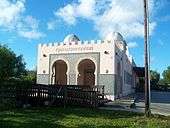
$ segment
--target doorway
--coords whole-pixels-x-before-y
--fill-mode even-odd
[[[85,59],[81,61],[80,62],[78,65],[78,71],[77,84],[80,85],[94,86],[95,84],[95,74],[94,74],[96,66],[95,68],[95,64],[92,60],[88,59]]]
[[[53,72],[54,76],[54,84],[58,85],[56,84],[61,85],[67,85],[67,65],[65,61],[61,60],[58,60],[54,62],[53,66],[52,70],[53,68],[54,74]]]

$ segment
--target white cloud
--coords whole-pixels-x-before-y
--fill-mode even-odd
[[[138,44],[135,42],[130,42],[127,44],[129,48],[134,48],[138,47]]]
[[[70,25],[75,25],[79,17],[87,20],[91,20],[94,24],[94,29],[98,31],[99,35],[103,38],[109,33],[115,31],[117,31],[123,34],[123,36],[128,37],[126,38],[141,37],[143,36],[143,1],[141,0],[140,1],[136,0],[104,0],[100,1],[96,0],[78,0],[77,4],[76,2],[69,4],[64,7],[59,9],[55,12],[55,16],[62,18],[64,21]],[[153,16],[153,13],[156,7],[155,6],[156,2],[152,0],[150,0],[149,7],[151,16]],[[156,25],[156,22],[151,22],[150,25],[150,33],[151,35]]]
[[[76,11],[75,13],[75,8],[73,4],[73,6],[69,4],[70,5],[65,6],[65,7],[60,9],[56,12],[55,13],[56,16],[58,16],[62,17],[65,22],[71,25],[75,24],[76,20],[75,18],[76,14],[75,16]]]
[[[95,15],[95,7],[96,1],[94,0],[79,0],[78,3],[77,7],[76,5],[77,8],[76,9],[77,15],[85,18],[90,18]]]
[[[40,33],[38,29],[39,29],[39,24],[38,20],[37,20],[31,16],[24,16],[25,8],[25,0],[12,0],[14,1],[8,0],[0,0],[0,28],[5,31],[5,30],[16,31],[17,34],[18,32],[18,35],[24,37],[24,38],[33,39],[37,39],[42,37],[46,34]]]
[[[55,20],[53,21],[49,21],[47,24],[47,29],[50,30],[54,30],[56,27],[56,21]]]
[[[92,18],[90,17],[94,16],[95,12],[95,2],[96,4],[95,0],[79,0],[78,3],[69,4],[62,8],[61,8],[55,12],[55,16],[63,17],[62,18],[63,20],[70,25],[75,25],[76,21],[76,18],[80,17],[85,18]]]
[[[27,25],[32,29],[37,29],[39,25],[39,21],[34,18],[31,16],[26,16],[24,20],[24,21],[26,24]]]
[[[20,18],[21,14],[24,12],[25,8],[24,3],[26,2],[23,0],[18,0],[14,3],[9,1],[10,0],[0,0],[0,26],[7,27],[13,27]]]
[[[21,21],[23,22],[21,22],[17,25],[18,33],[19,35],[25,38],[30,39],[38,39],[43,37],[46,35],[43,33],[38,31],[39,25],[39,21],[34,18],[31,16],[27,16]]]
[[[19,31],[19,35],[28,39],[38,39],[45,36],[46,35],[42,33],[37,31]]]

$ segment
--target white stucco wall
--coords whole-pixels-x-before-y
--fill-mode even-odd
[[[132,58],[129,54],[128,48],[123,38],[114,38],[114,40],[101,40],[83,41],[79,41],[55,43],[45,44],[39,44],[38,48],[37,69],[37,74],[40,74],[49,75],[49,78],[51,78],[49,68],[51,71],[50,63],[54,63],[56,61],[54,60],[53,59],[54,62],[49,62],[50,60],[50,55],[70,54],[71,53],[77,54],[81,53],[83,54],[87,53],[87,57],[79,58],[80,61],[83,59],[89,59],[94,60],[96,59],[90,57],[92,56],[88,53],[98,53],[100,54],[99,61],[100,62],[99,67],[97,67],[97,72],[94,73],[97,77],[97,73],[102,75],[104,74],[108,74],[106,75],[112,74],[113,76],[117,74],[117,63],[120,62],[121,66],[122,87],[122,95],[126,95],[130,93],[132,90],[132,85],[127,84],[124,80],[125,75],[125,71],[132,75]],[[76,63],[75,70],[77,70],[77,67],[79,63],[79,61],[77,62]],[[59,58],[66,62],[68,61],[63,59],[65,58]],[[96,66],[97,62],[93,62],[95,63]],[[107,79],[110,80],[110,79],[111,78]],[[112,84],[114,84],[113,81]],[[115,35],[118,36],[120,35]],[[118,39],[120,40],[115,40]],[[77,72],[76,75],[77,77]]]
[[[79,44],[66,45],[60,44],[54,43],[56,44],[48,44],[39,45],[38,50],[38,59],[37,74],[49,74],[49,55],[52,54],[62,54],[67,53],[65,54],[74,53],[100,53],[100,74],[106,74],[106,69],[107,70],[109,71],[107,74],[114,74],[113,62],[114,58],[113,49],[114,51],[114,46],[113,42],[105,41],[89,41],[91,42],[83,41],[85,42],[79,41]],[[105,51],[109,53],[107,54],[103,53],[106,52]],[[45,53],[46,57],[43,56]],[[45,70],[45,73],[42,72]],[[82,44],[83,43],[85,44]],[[87,57],[88,59],[88,56]]]

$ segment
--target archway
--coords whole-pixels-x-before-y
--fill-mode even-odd
[[[65,85],[67,85],[67,65],[65,61],[61,60],[56,60],[58,61],[55,61],[52,68],[53,70],[53,75],[54,77],[53,76],[54,80],[54,84]]]
[[[95,65],[93,61],[89,59],[85,59],[81,61],[78,65],[78,70],[79,74],[78,72],[77,83],[79,85],[88,85],[92,86],[95,85],[95,73],[94,75],[95,69]]]

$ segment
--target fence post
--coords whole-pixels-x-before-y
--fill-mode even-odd
[[[40,85],[38,83],[38,92],[37,96],[38,100],[38,106],[40,106]]]
[[[96,98],[95,102],[96,100],[95,107],[97,108],[99,104],[99,96],[98,92],[95,92],[95,100]]]
[[[91,103],[92,101],[92,107],[95,108],[97,107],[97,101],[98,99],[96,91],[91,91],[92,96],[91,94],[92,99]]]
[[[66,107],[67,103],[67,87],[68,86],[64,85],[64,96],[63,94],[64,102],[64,109]]]
[[[104,100],[104,86],[102,86],[102,100]]]

